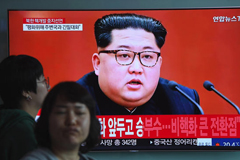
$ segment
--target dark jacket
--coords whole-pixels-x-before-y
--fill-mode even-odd
[[[182,95],[176,91],[171,90],[168,86],[169,80],[164,79],[159,77],[159,82],[156,90],[154,94],[150,100],[144,104],[140,106],[138,106],[136,110],[132,113],[132,115],[145,115],[166,114],[200,114],[198,108]],[[101,90],[98,83],[98,76],[96,76],[94,72],[90,72],[76,82],[80,84],[86,88],[91,94],[98,104],[96,106],[98,115],[127,115],[131,114],[131,113],[124,108],[124,107],[117,104],[108,98]],[[190,89],[179,84],[179,88],[180,88],[194,100],[199,104],[199,98],[198,94],[194,89]]]
[[[34,118],[24,111],[19,109],[4,109],[0,110],[0,160],[18,160],[22,157],[28,152],[31,151],[37,147],[37,142],[35,139],[34,132],[34,128],[35,122]]]

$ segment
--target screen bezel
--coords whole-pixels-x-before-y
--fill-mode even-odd
[[[41,9],[43,10],[37,9],[32,10],[30,9],[17,9],[19,10],[12,9],[8,9],[8,22],[9,20],[9,12],[12,11],[130,11],[128,10],[134,11],[138,11],[153,10],[151,11],[158,10],[190,10],[215,9],[240,9],[240,7],[235,7],[235,6],[233,7],[208,7],[184,8],[175,8],[151,9],[99,9],[95,10],[89,9],[83,9],[75,10],[77,9],[72,10],[66,9],[68,10],[62,9],[52,9],[54,10],[48,9]],[[217,147],[213,146],[209,147],[204,146],[206,147],[196,147],[196,149],[194,149],[190,147],[188,148],[187,146],[186,149],[185,148],[184,146],[184,149],[180,147],[170,149],[166,148],[161,148],[161,150],[196,150],[233,150],[239,150],[239,147],[231,147],[227,148],[223,147]],[[10,55],[10,46],[9,29],[8,31],[8,55]],[[151,149],[151,147],[150,147],[146,149],[139,148],[141,149],[136,149],[139,150],[154,150],[156,149]],[[133,150],[131,149],[127,149],[128,150]],[[121,150],[125,150],[125,149],[121,149]],[[7,24],[9,25],[9,23]],[[9,26],[7,27],[9,28]]]

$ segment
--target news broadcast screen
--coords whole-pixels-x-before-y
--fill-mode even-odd
[[[157,150],[161,149],[165,150],[203,150],[207,149],[218,150],[240,150],[240,116],[236,108],[221,97],[212,91],[208,91],[203,87],[203,83],[207,80],[212,82],[215,88],[235,104],[235,106],[240,105],[240,100],[239,96],[240,88],[240,17],[240,8],[196,8],[194,9],[175,9],[133,10],[8,10],[9,30],[9,55],[15,55],[24,54],[32,56],[38,59],[43,65],[45,77],[49,77],[51,88],[61,81],[77,81],[85,75],[94,71],[92,59],[94,53],[98,53],[98,49],[94,33],[94,24],[96,20],[106,15],[113,14],[132,13],[140,15],[148,16],[160,21],[167,31],[165,43],[161,49],[161,53],[162,63],[160,71],[160,77],[168,80],[172,80],[180,84],[197,91],[200,101],[200,105],[205,114],[151,114],[129,115],[97,115],[101,125],[101,133],[102,139],[100,145],[94,149],[98,151],[105,150]]]

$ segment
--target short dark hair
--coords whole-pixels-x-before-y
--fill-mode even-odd
[[[85,141],[85,145],[80,146],[80,152],[85,153],[89,151],[98,144],[99,144],[100,140],[100,135],[101,127],[99,122],[96,116],[95,109],[95,103],[93,99],[86,89],[84,88],[80,85],[75,82],[69,82],[71,81],[67,82],[62,82],[53,87],[47,95],[43,103],[41,114],[36,124],[35,132],[36,134],[36,138],[38,142],[39,146],[46,147],[50,149],[51,147],[49,131],[49,117],[53,107],[56,102],[56,101],[59,96],[65,99],[70,102],[78,102],[82,103],[86,105],[90,113],[90,127],[89,134],[86,140]]]
[[[0,76],[1,74],[0,83],[0,95],[4,103],[4,107],[7,108],[11,109],[16,108],[21,108],[20,104],[19,103],[20,101],[23,97],[22,93],[24,92],[22,91],[31,91],[35,93],[37,92],[37,84],[36,80],[40,78],[41,75],[43,75],[43,68],[41,64],[36,58],[26,55],[11,55],[3,60],[0,64]]]
[[[111,40],[111,31],[114,29],[139,28],[143,29],[148,32],[152,32],[154,34],[158,47],[160,48],[163,46],[167,32],[163,25],[162,26],[161,22],[153,18],[141,15],[134,14],[130,13],[125,13],[123,14],[114,14],[106,15],[99,19],[95,22],[95,37],[97,44],[98,47],[102,47],[102,48],[106,47],[110,44]]]

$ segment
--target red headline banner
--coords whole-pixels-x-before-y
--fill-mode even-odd
[[[113,116],[97,116],[101,124],[101,133],[102,139],[130,139],[135,138],[139,139],[144,138],[240,138],[240,116],[238,115],[123,115],[117,116],[111,115]]]
[[[23,18],[23,23],[28,24],[60,24],[65,23],[65,18]]]

